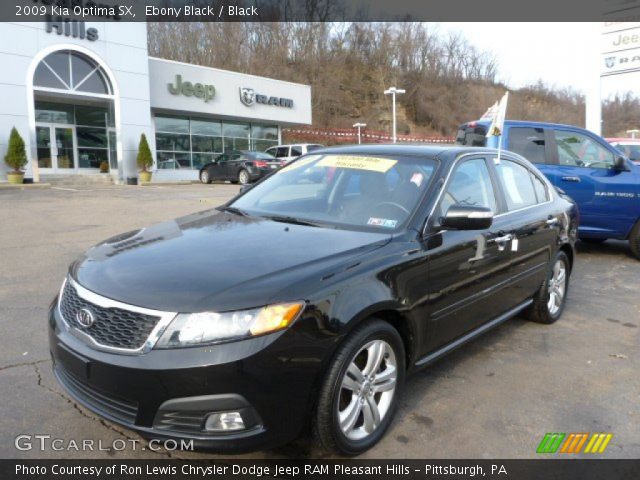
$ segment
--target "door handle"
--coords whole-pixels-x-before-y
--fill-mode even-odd
[[[489,240],[489,242],[494,242],[499,244],[503,243],[502,244],[507,242],[513,239],[513,235],[511,234],[507,234]]]
[[[567,182],[580,183],[581,181],[580,177],[574,176],[565,176],[561,177],[562,180]]]

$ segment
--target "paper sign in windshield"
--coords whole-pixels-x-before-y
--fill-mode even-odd
[[[398,162],[396,160],[374,157],[339,155],[331,155],[318,162],[317,166],[343,168],[350,169],[365,170],[383,173],[387,172],[390,169]]]
[[[371,226],[378,226],[388,228],[395,228],[397,224],[397,220],[388,219],[372,217],[368,220],[367,224]]]

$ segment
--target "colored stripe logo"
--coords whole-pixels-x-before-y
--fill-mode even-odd
[[[613,436],[611,433],[581,433],[546,433],[538,446],[536,453],[543,454],[556,454],[554,453],[569,454],[588,453],[595,454],[604,452]]]

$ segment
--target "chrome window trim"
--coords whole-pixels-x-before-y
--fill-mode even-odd
[[[131,305],[104,297],[93,292],[80,285],[72,278],[69,275],[62,284],[58,298],[57,310],[59,316],[68,332],[97,350],[113,353],[129,355],[138,355],[148,353],[155,345],[170,323],[176,316],[178,312],[169,312],[150,309]],[[137,349],[132,349],[116,347],[105,345],[98,342],[88,334],[70,325],[66,320],[61,312],[60,305],[65,286],[69,283],[75,290],[79,297],[97,306],[105,308],[116,308],[142,314],[160,317],[157,323],[142,346]]]

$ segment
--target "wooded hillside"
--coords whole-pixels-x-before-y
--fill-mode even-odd
[[[458,124],[477,118],[504,93],[507,87],[494,81],[499,68],[509,68],[508,64],[500,67],[490,53],[478,50],[461,35],[442,35],[432,27],[416,23],[175,23],[149,24],[149,53],[158,57],[308,84],[312,86],[314,127],[346,128],[358,121],[365,122],[373,130],[389,130],[391,122],[390,98],[383,96],[383,90],[394,85],[408,92],[399,97],[398,133],[424,135],[454,135]],[[571,89],[552,89],[541,83],[511,91],[507,118],[525,119],[584,125],[584,97]],[[629,95],[604,101],[603,112],[605,136],[624,135],[625,130],[640,127],[640,99]]]

